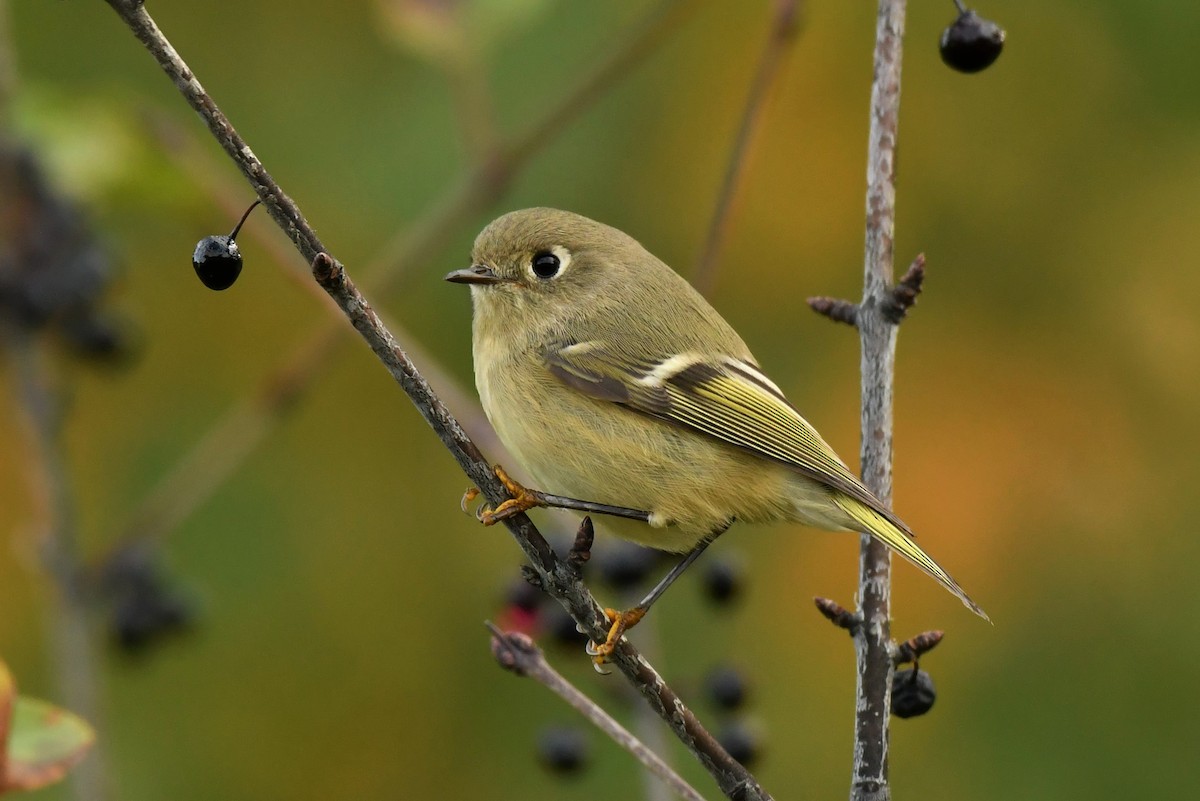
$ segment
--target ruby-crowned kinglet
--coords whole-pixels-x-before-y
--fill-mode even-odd
[[[446,280],[470,284],[474,310],[473,349],[476,384],[485,412],[506,447],[546,492],[650,512],[649,524],[628,520],[610,520],[614,533],[647,546],[674,552],[689,552],[733,522],[794,521],[829,530],[866,531],[924,570],[981,616],[987,616],[913,539],[911,529],[864,487],[762,370],[738,334],[686,281],[625,233],[576,214],[543,207],[511,212],[490,223],[475,240],[470,268],[451,273]]]

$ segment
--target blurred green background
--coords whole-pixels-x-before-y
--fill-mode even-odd
[[[895,570],[895,635],[944,627],[947,641],[923,661],[940,690],[931,715],[894,723],[891,753],[895,797],[998,799],[1179,797],[1200,749],[1193,688],[1200,675],[1200,595],[1198,591],[1200,276],[1193,263],[1200,199],[1199,5],[1188,1],[992,2],[979,9],[1008,28],[1007,50],[991,70],[966,77],[941,64],[935,42],[954,12],[948,2],[910,4],[903,76],[896,262],[928,254],[927,290],[900,336],[896,397],[896,505],[930,550],[993,616],[989,627],[907,564]],[[480,528],[457,508],[465,478],[362,342],[344,335],[311,390],[165,543],[168,574],[199,609],[194,629],[134,658],[110,647],[105,609],[93,614],[102,687],[99,734],[114,799],[640,798],[644,791],[633,760],[592,731],[589,769],[566,783],[535,764],[537,730],[575,717],[540,687],[497,670],[480,621],[498,617],[521,556],[505,531]],[[237,286],[220,295],[201,288],[186,259],[201,235],[228,232],[236,218],[203,184],[233,188],[234,206],[253,198],[189,109],[104,2],[17,0],[8,8],[19,73],[12,124],[47,162],[58,185],[82,201],[124,266],[111,301],[140,328],[141,356],[124,371],[90,369],[49,348],[71,400],[63,434],[84,555],[102,555],[161,476],[331,315],[270,256],[285,240],[260,211],[239,239],[248,264]],[[467,170],[471,149],[493,122],[506,140],[542,117],[653,5],[553,1],[347,2],[151,3],[159,25],[352,275],[404,228],[420,222]],[[713,300],[800,409],[853,465],[857,462],[858,340],[807,310],[804,297],[860,293],[864,177],[874,4],[810,2],[799,39],[771,94],[731,224]],[[566,207],[625,229],[686,275],[697,259],[772,9],[766,3],[697,2],[649,57],[540,148],[499,199],[453,223],[442,245],[373,299],[472,396],[467,293],[440,278],[465,263],[475,232],[500,212],[533,204]],[[743,560],[749,574],[740,604],[728,611],[704,603],[696,577],[681,582],[633,637],[706,720],[719,721],[701,692],[701,677],[717,661],[743,665],[755,688],[747,714],[764,739],[756,774],[777,799],[845,797],[851,757],[854,657],[850,641],[813,611],[814,594],[853,603],[857,539],[782,526],[734,529],[714,550]],[[56,592],[31,552],[38,516],[21,413],[8,391],[0,394],[0,650],[26,693],[62,701],[50,652]],[[595,677],[579,650],[555,648],[551,660],[628,722],[621,677]],[[668,754],[708,798],[719,795],[699,766],[672,744]],[[183,157],[151,132],[166,120],[184,133]]]

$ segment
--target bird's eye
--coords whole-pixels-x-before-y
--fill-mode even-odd
[[[535,275],[542,279],[549,279],[557,275],[561,268],[561,263],[558,256],[549,252],[541,252],[534,256],[532,262],[532,269]]]

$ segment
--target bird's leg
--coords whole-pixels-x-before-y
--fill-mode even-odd
[[[638,624],[652,606],[665,592],[700,556],[711,543],[729,527],[727,523],[708,538],[703,540],[665,575],[636,606],[624,611],[620,611],[609,608],[604,609],[604,614],[611,625],[606,641],[598,645],[589,641],[586,650],[597,666],[605,663],[626,631]]]
[[[493,510],[484,508],[477,513],[478,518],[486,527],[491,525],[536,507],[552,507],[621,517],[648,522],[651,514],[645,511],[582,500],[531,490],[512,479],[500,465],[495,465],[494,470],[495,474],[512,497],[502,503]],[[464,502],[468,499],[464,495]]]

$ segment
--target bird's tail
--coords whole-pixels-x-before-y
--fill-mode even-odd
[[[988,615],[970,598],[950,575],[916,544],[911,535],[879,512],[861,501],[839,493],[834,501],[869,534],[914,564],[936,580],[957,597],[973,612],[990,622]]]

